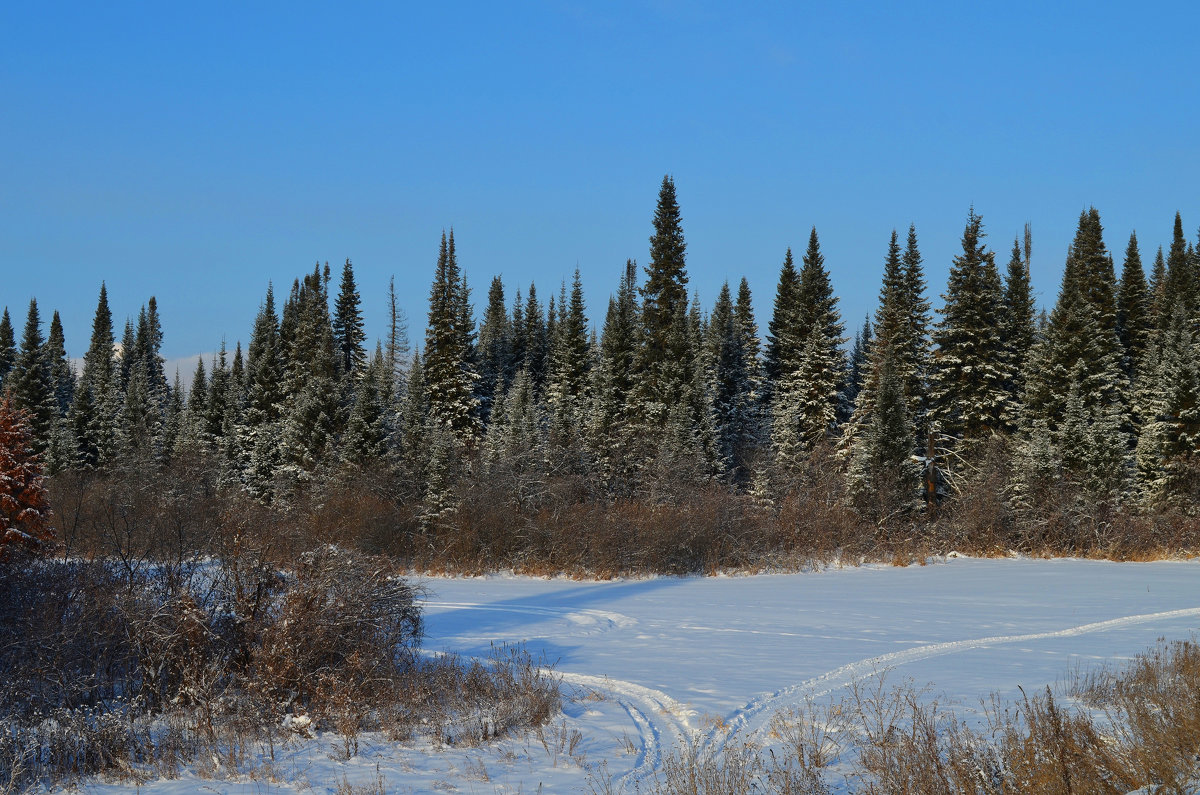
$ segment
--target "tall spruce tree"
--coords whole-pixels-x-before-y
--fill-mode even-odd
[[[927,385],[931,364],[931,354],[929,334],[930,318],[930,302],[925,296],[926,284],[915,225],[910,224],[902,260],[905,274],[905,287],[908,317],[905,332],[905,339],[896,343],[896,355],[905,374],[903,388],[908,397],[911,413],[917,428],[918,448],[922,447],[926,438],[928,406]]]
[[[804,335],[798,314],[799,275],[795,268],[792,252],[789,246],[782,265],[775,296],[772,317],[769,323],[764,368],[768,393],[773,393],[781,382],[795,370],[795,357]]]
[[[907,275],[902,258],[897,233],[893,229],[885,258],[880,297],[873,330],[869,319],[865,320],[852,351],[850,380],[857,380],[853,413],[843,432],[842,444],[850,453],[851,460],[859,462],[861,470],[854,477],[864,482],[872,474],[861,467],[874,459],[864,453],[862,447],[873,442],[867,431],[872,427],[883,369],[883,357],[887,357],[889,376],[899,380],[898,391],[903,395],[907,379],[904,361],[901,356],[908,340],[910,320],[910,303]],[[913,414],[906,408],[906,415],[911,424]]]
[[[1085,380],[1079,387],[1080,398],[1089,410],[1108,403],[1128,407],[1128,384],[1121,367],[1123,353],[1118,334],[1115,268],[1102,240],[1103,230],[1098,212],[1092,208],[1080,216],[1079,227],[1069,252],[1057,303],[1049,318],[1038,367],[1030,376],[1027,396],[1029,412],[1046,420],[1054,430],[1065,412],[1065,400],[1076,372]]]
[[[644,437],[637,434],[636,388],[637,380],[636,370],[641,332],[640,308],[636,262],[627,259],[616,295],[610,297],[599,347],[598,362],[593,374],[591,419],[588,427],[589,447],[593,458],[598,462],[602,479],[610,490],[628,489],[634,481],[634,464]]]
[[[1025,387],[1025,377],[1028,367],[1030,354],[1036,338],[1035,321],[1036,309],[1032,289],[1030,270],[1031,236],[1030,227],[1026,223],[1024,254],[1018,241],[1014,239],[1013,247],[1004,281],[1003,315],[1001,325],[1001,330],[1010,376],[1009,382],[1010,402],[1007,430],[1015,430]]]
[[[843,394],[845,402],[849,404],[851,413],[858,401],[869,372],[869,354],[873,341],[873,331],[870,318],[865,316],[862,327],[855,334],[849,357],[849,370],[845,388]]]
[[[1130,430],[1130,383],[1123,366],[1124,352],[1119,336],[1117,284],[1112,259],[1105,248],[1099,213],[1093,208],[1081,214],[1078,230],[1068,254],[1059,296],[1035,355],[1035,361],[1028,378],[1025,424],[1048,428],[1059,447],[1059,457],[1065,476],[1100,497],[1124,491],[1132,464]]]
[[[578,449],[578,431],[582,419],[589,386],[592,355],[588,331],[588,322],[579,270],[575,269],[569,300],[560,300],[561,311],[555,338],[553,366],[547,389],[547,402],[551,417],[551,439],[557,447]]]
[[[1167,306],[1166,285],[1166,267],[1162,247],[1159,245],[1148,281],[1150,304],[1151,325],[1155,330],[1164,328],[1169,318],[1169,311]]]
[[[16,349],[14,331],[8,309],[6,306],[0,318],[0,391],[5,387],[5,381],[16,359]]]
[[[403,309],[399,306],[395,290],[394,275],[389,279],[388,296],[388,329],[385,356],[393,380],[392,391],[394,395],[402,395],[406,389],[406,366],[410,351],[410,342],[408,334],[408,319]]]
[[[912,419],[908,397],[904,392],[905,375],[892,340],[897,337],[880,335],[872,351],[872,379],[874,383],[870,413],[863,426],[858,429],[852,448],[847,480],[852,500],[858,509],[878,521],[912,505],[916,497],[920,471],[912,456],[916,428]]]
[[[962,238],[962,253],[955,256],[951,268],[940,321],[934,329],[933,340],[936,347],[930,377],[929,395],[931,420],[941,433],[964,440],[981,440],[1005,427],[1009,396],[1007,387],[1010,377],[1002,337],[996,321],[1003,309],[1003,291],[993,252],[986,250],[981,217],[971,208]]]
[[[6,392],[10,397],[15,408],[26,412],[35,452],[40,456],[47,450],[51,440],[51,433],[57,414],[57,407],[49,363],[46,358],[45,342],[42,335],[40,315],[35,298],[31,299],[19,351],[8,378]]]
[[[756,398],[750,365],[746,359],[747,352],[741,318],[735,309],[727,281],[722,287],[712,311],[708,326],[706,346],[710,384],[709,388],[717,461],[721,473],[734,484],[748,481],[748,452],[755,434],[755,406]]]
[[[844,435],[845,442],[853,442],[867,426],[874,411],[879,384],[881,355],[891,356],[890,365],[894,375],[904,381],[903,363],[896,355],[906,340],[909,320],[908,305],[907,276],[902,259],[897,232],[893,229],[885,258],[879,305],[876,311],[874,329],[867,318],[852,351],[850,380],[857,378],[853,415]],[[855,353],[860,359],[855,368]],[[904,383],[899,388],[903,391]]]
[[[355,282],[351,260],[347,258],[343,267],[338,293],[333,314],[331,327],[337,360],[338,371],[342,378],[349,383],[355,379],[366,361],[367,356],[364,344],[366,338],[361,309],[361,298]]]
[[[69,422],[76,441],[76,462],[83,467],[95,467],[109,463],[116,454],[117,425],[122,394],[120,390],[119,373],[114,357],[114,341],[111,312],[108,303],[106,285],[102,282],[88,350],[84,356],[82,370],[76,388],[70,412]]]
[[[208,390],[207,371],[202,357],[197,357],[197,363],[193,374],[179,431],[172,453],[172,457],[183,458],[202,456],[208,452],[211,446],[206,434],[208,407]]]
[[[692,390],[695,352],[689,345],[687,277],[685,261],[686,246],[674,182],[670,176],[664,176],[653,219],[654,233],[650,238],[650,260],[645,270],[647,279],[641,290],[642,302],[641,315],[643,331],[638,366],[641,406],[646,426],[651,429],[662,429],[669,407],[693,403]]]
[[[341,453],[343,461],[360,466],[377,465],[387,459],[392,431],[389,407],[391,403],[391,372],[381,345],[377,345],[375,354],[356,383],[355,396],[342,440]]]
[[[1164,294],[1167,304],[1160,311],[1160,328],[1166,328],[1172,321],[1173,310],[1178,306],[1186,317],[1196,316],[1197,300],[1197,293],[1200,288],[1195,270],[1187,249],[1187,243],[1183,230],[1181,215],[1177,212],[1175,216],[1172,238],[1165,264]]]
[[[842,322],[828,272],[825,267],[815,226],[811,232],[796,291],[796,328],[805,332],[793,366],[788,363],[789,352],[785,347],[781,371],[787,373],[774,396],[774,435],[790,450],[809,449],[820,440],[831,434],[839,419],[840,397],[847,373]],[[795,460],[797,455],[789,453],[788,458]]]
[[[531,282],[523,310],[519,315],[514,313],[513,324],[521,320],[523,330],[519,347],[523,355],[513,365],[518,369],[526,367],[529,371],[531,383],[535,391],[540,393],[543,388],[548,370],[550,344],[546,318],[537,295],[536,286]]]
[[[239,445],[244,457],[243,479],[247,490],[262,501],[269,501],[274,497],[273,484],[276,470],[280,463],[281,408],[284,402],[284,384],[285,368],[280,333],[280,322],[276,313],[273,286],[269,284],[265,298],[256,316],[247,350],[245,381],[245,406],[237,432]]]
[[[1138,247],[1136,232],[1130,235],[1124,259],[1117,297],[1117,329],[1123,352],[1123,369],[1128,379],[1136,378],[1148,343],[1151,330],[1151,296],[1145,277]]]
[[[281,435],[281,474],[295,483],[308,479],[317,468],[330,460],[341,421],[336,355],[328,306],[328,268],[323,276],[319,266],[300,281],[295,282],[284,307],[280,325],[280,337],[285,363],[286,382]]]
[[[429,399],[420,352],[414,352],[409,368],[405,394],[399,397],[400,407],[395,434],[400,474],[404,475],[399,482],[409,485],[410,492],[406,495],[409,499],[419,498],[423,493],[430,453],[428,431],[430,424]]]
[[[452,231],[448,237],[443,233],[434,279],[430,294],[430,304],[423,362],[425,379],[431,414],[436,420],[448,426],[460,443],[472,440],[478,431],[478,401],[475,391],[477,375],[471,364],[473,329],[467,285],[459,270]]]
[[[489,288],[488,301],[479,331],[479,346],[480,364],[478,385],[481,419],[485,425],[489,422],[494,401],[505,389],[512,376],[513,338],[501,277],[495,276]]]
[[[1143,417],[1141,432],[1137,448],[1137,464],[1143,492],[1150,503],[1164,503],[1190,507],[1195,457],[1200,447],[1200,366],[1196,354],[1196,342],[1191,321],[1185,314],[1184,305],[1176,303],[1173,308],[1171,321],[1165,330],[1153,338],[1143,366],[1138,413]]]
[[[75,458],[73,437],[66,419],[74,398],[75,374],[67,355],[65,345],[65,337],[59,313],[54,311],[45,347],[45,358],[49,368],[51,384],[54,395],[55,415],[46,457],[46,469],[49,474],[54,474],[72,464]]]

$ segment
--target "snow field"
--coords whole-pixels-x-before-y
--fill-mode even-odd
[[[1200,624],[1200,564],[1189,562],[1119,563],[1077,560],[979,560],[960,558],[928,566],[833,569],[820,572],[743,577],[671,578],[594,582],[510,576],[425,579],[426,648],[485,658],[493,642],[523,642],[536,659],[541,654],[562,678],[565,714],[541,732],[472,748],[435,748],[427,743],[397,744],[376,736],[363,736],[358,757],[342,761],[330,750],[339,744],[332,736],[301,741],[277,756],[275,781],[200,779],[149,782],[141,788],[150,792],[334,791],[343,783],[367,786],[383,780],[387,792],[582,792],[608,781],[616,792],[645,791],[667,755],[687,742],[708,758],[745,743],[781,747],[771,731],[771,718],[782,711],[845,697],[851,684],[884,673],[890,685],[910,681],[969,722],[993,691],[1008,700],[1061,680],[1069,671],[1130,658],[1162,639],[1188,639]],[[88,792],[114,792],[120,789],[94,782]]]

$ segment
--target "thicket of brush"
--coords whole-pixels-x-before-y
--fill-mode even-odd
[[[221,487],[220,472],[202,457],[151,470],[65,471],[48,479],[58,537],[68,555],[110,556],[125,560],[177,560],[197,554],[222,555],[233,545],[253,543],[269,559],[285,562],[328,542],[389,558],[398,565],[426,572],[475,573],[505,569],[534,574],[559,573],[599,577],[656,573],[681,574],[731,570],[794,569],[840,561],[914,562],[953,551],[976,555],[1079,556],[1139,560],[1195,554],[1200,547],[1200,519],[1181,509],[1140,510],[1120,502],[1101,500],[1069,480],[1044,482],[1022,490],[1003,453],[983,447],[963,479],[967,492],[932,508],[892,502],[869,512],[851,505],[833,452],[816,453],[779,500],[768,502],[717,483],[696,484],[664,471],[642,489],[619,498],[596,494],[587,479],[565,475],[518,481],[515,477],[466,475],[455,485],[454,506],[431,518],[403,480],[385,472],[349,468],[332,472],[293,501],[265,505],[239,490]]]
[[[356,753],[359,733],[379,730],[398,740],[423,736],[439,743],[479,742],[519,727],[542,725],[558,711],[558,683],[522,651],[499,648],[490,663],[418,656],[421,621],[415,590],[386,559],[332,546],[316,547],[284,565],[234,534],[214,558],[150,556],[127,553],[94,561],[31,559],[3,564],[0,596],[0,791],[17,791],[105,771],[133,777],[175,775],[182,764],[237,771],[271,764],[276,747],[320,729],[332,732],[347,757]],[[127,540],[139,538],[131,529],[146,517],[113,501],[104,502],[111,532],[125,531]],[[188,530],[180,515],[162,518],[177,531]]]
[[[1159,644],[1123,668],[1077,673],[1057,697],[1049,687],[1009,705],[993,697],[980,728],[970,727],[912,685],[888,687],[882,677],[855,684],[843,702],[812,703],[776,716],[771,731],[784,748],[765,755],[752,746],[731,747],[720,760],[704,757],[696,747],[681,749],[666,761],[653,791],[673,795],[760,793],[819,795],[829,792],[834,777],[843,778],[851,791],[873,795],[928,795],[932,794],[1121,795],[1134,791],[1173,793],[1194,791],[1200,771],[1200,647],[1194,640]]]

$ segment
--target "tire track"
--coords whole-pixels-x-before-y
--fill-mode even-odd
[[[701,758],[710,758],[723,753],[735,736],[746,733],[746,740],[761,741],[765,735],[771,717],[779,710],[796,705],[808,699],[826,695],[859,679],[902,665],[939,656],[991,646],[1056,638],[1065,638],[1164,620],[1200,616],[1200,607],[1130,616],[1085,624],[1060,630],[1016,635],[1001,635],[929,644],[868,658],[847,664],[805,681],[753,699],[740,709],[721,726],[713,726],[700,741]]]
[[[575,673],[555,672],[565,683],[602,693],[607,698],[621,705],[629,715],[638,731],[641,746],[638,751],[633,768],[613,780],[617,791],[627,791],[649,778],[662,767],[664,750],[669,752],[696,738],[698,733],[689,720],[697,713],[661,691],[631,682],[602,676]]]
[[[697,712],[658,690],[629,681],[588,674],[567,672],[548,668],[543,671],[576,688],[594,691],[624,709],[633,724],[639,745],[632,769],[613,779],[616,792],[634,791],[638,784],[653,776],[663,763],[663,755],[698,737],[699,733],[690,722]],[[468,602],[426,601],[424,606],[449,610],[472,610],[513,613],[566,619],[575,625],[573,632],[593,626],[598,632],[638,625],[638,620],[623,614],[605,610],[560,608],[545,606],[516,606]]]

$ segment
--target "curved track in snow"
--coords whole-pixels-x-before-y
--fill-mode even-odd
[[[826,695],[859,679],[916,661],[990,646],[1057,638],[1063,638],[1116,629],[1155,621],[1200,616],[1200,607],[1136,615],[1080,625],[1061,630],[1015,635],[1003,635],[928,644],[852,662],[805,681],[753,699],[727,719],[724,724],[710,729],[700,741],[700,756],[710,758],[722,754],[733,739],[739,736],[744,740],[761,743],[768,731],[771,717],[779,710],[801,704],[812,698]]]
[[[698,733],[689,720],[697,713],[661,691],[631,682],[602,676],[553,670],[553,674],[566,684],[588,691],[594,691],[607,700],[620,705],[630,718],[638,746],[633,767],[613,780],[617,791],[631,791],[661,768],[664,751],[668,753],[697,737]],[[592,609],[577,609],[547,606],[505,605],[470,602],[426,601],[424,606],[452,610],[473,610],[493,612],[507,612],[534,616],[565,619],[574,624],[574,631],[600,632],[615,628],[627,628],[638,624],[637,619],[617,612]]]
[[[629,791],[631,787],[649,778],[662,766],[664,750],[669,753],[696,737],[698,733],[689,720],[697,713],[661,691],[630,682],[606,677],[573,673],[555,672],[564,682],[601,693],[604,697],[621,705],[630,717],[637,731],[640,744],[633,768],[614,780],[617,791]]]

